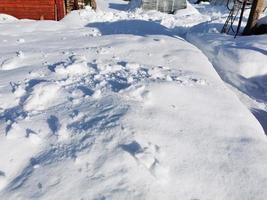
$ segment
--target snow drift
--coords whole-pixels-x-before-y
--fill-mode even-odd
[[[179,15],[171,16],[154,12],[137,11],[133,13],[121,11],[117,13],[111,8],[107,11],[99,11],[95,13],[89,9],[72,13],[60,22],[50,22],[18,21],[0,25],[0,82],[0,199],[14,200],[21,199],[163,199],[265,199],[267,183],[266,137],[262,128],[257,120],[220,78],[207,58],[201,51],[178,36],[177,32],[183,32],[189,28],[181,25],[186,23],[190,26],[210,18],[196,13],[189,16]],[[77,20],[81,22],[76,26],[67,27]],[[15,27],[25,27],[19,33]],[[114,4],[118,1],[106,1]]]

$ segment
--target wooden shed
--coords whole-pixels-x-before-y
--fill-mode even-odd
[[[68,12],[74,9],[74,0],[0,0],[0,13],[2,13],[14,16],[19,19],[33,19],[37,20],[41,19],[50,20],[59,20],[63,18],[66,14]],[[78,0],[79,8],[82,8],[85,4],[86,0]]]

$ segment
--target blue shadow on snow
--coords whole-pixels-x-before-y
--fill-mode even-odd
[[[137,20],[120,20],[122,21],[108,22],[101,22],[91,23],[87,25],[87,27],[96,28],[100,31],[102,35],[124,34],[128,34],[140,36],[155,35],[164,35],[168,36],[175,37],[171,31],[166,27],[165,27],[158,23],[153,21]]]

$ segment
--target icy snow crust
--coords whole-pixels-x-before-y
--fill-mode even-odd
[[[129,12],[113,10],[125,6],[108,7],[108,0],[99,2],[105,9],[96,13],[89,9],[72,13],[60,22],[39,22],[24,20],[0,24],[0,195],[0,199],[10,200],[25,199],[112,199],[116,200],[121,199],[221,199],[225,200],[248,199],[264,200],[267,195],[267,150],[266,137],[259,123],[250,112],[224,84],[205,55],[199,50],[176,34],[184,35],[188,27],[182,26],[186,21],[188,26],[192,26],[210,18],[201,15],[191,7],[192,14],[186,17],[183,12],[172,15],[141,11]]]

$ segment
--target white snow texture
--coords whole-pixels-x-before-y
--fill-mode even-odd
[[[228,12],[221,6],[212,6],[207,3],[192,6],[189,2],[187,9],[179,11],[174,15],[152,11],[145,11],[120,0],[97,0],[98,8],[96,12],[88,8],[72,12],[59,22],[49,21],[18,20],[10,16],[0,14],[0,200],[132,200],[265,200],[267,196],[267,142],[265,133],[267,129],[267,100],[266,63],[267,35],[233,38],[233,36],[219,33]]]

